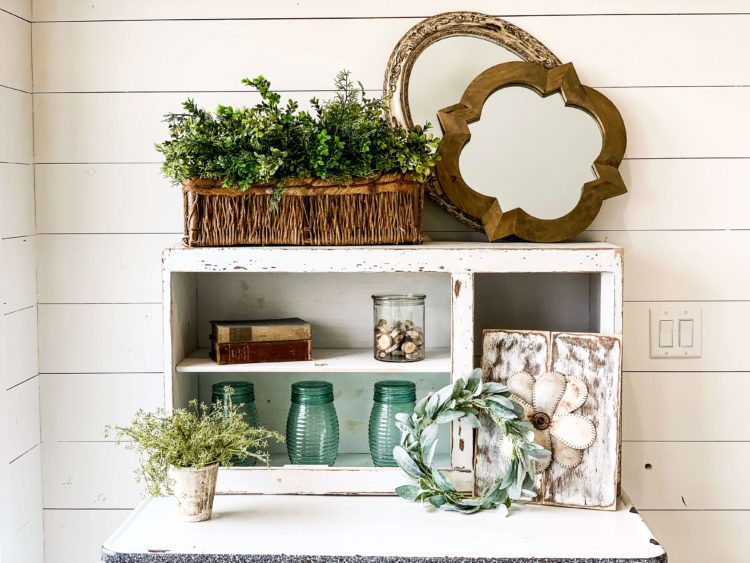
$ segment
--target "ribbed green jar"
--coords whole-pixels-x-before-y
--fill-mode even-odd
[[[224,381],[212,384],[212,403],[220,402],[224,404],[225,412],[228,404],[225,388],[228,387],[232,389],[231,399],[233,404],[238,405],[241,413],[245,421],[249,426],[258,427],[259,423],[258,415],[255,403],[254,384],[244,381]],[[256,458],[249,457],[243,460],[232,459],[229,464],[235,466],[252,466],[256,465]]]
[[[291,405],[287,421],[286,440],[288,453],[291,464],[334,465],[337,456],[339,441],[339,424],[333,401],[333,387],[331,383],[320,381],[303,381],[292,384]]]
[[[393,467],[397,466],[393,456],[393,448],[400,444],[401,432],[395,425],[395,417],[397,413],[406,413],[410,415],[414,412],[416,397],[416,388],[414,382],[399,380],[387,380],[374,383],[374,402],[371,412],[369,423],[369,449],[375,466],[384,467]]]

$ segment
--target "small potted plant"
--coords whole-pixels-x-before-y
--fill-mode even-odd
[[[389,117],[386,98],[369,98],[360,83],[358,87],[344,70],[335,79],[336,92],[330,100],[310,99],[310,110],[301,110],[294,99],[282,105],[280,96],[262,76],[242,82],[258,91],[261,101],[253,107],[218,106],[214,113],[201,108],[191,99],[183,103],[183,112],[166,115],[170,138],[155,146],[164,156],[163,173],[183,187],[185,243],[190,246],[259,245],[345,245],[419,243],[422,239],[422,210],[425,184],[437,159],[438,139],[428,131],[429,124],[405,130]]]
[[[162,409],[152,412],[138,411],[129,427],[107,426],[107,434],[113,434],[117,442],[127,443],[127,447],[138,453],[140,466],[136,469],[136,479],[145,483],[149,494],[156,496],[171,494],[176,498],[178,511],[183,520],[193,522],[205,521],[211,518],[218,468],[231,462],[253,457],[264,463],[269,464],[268,440],[283,442],[284,438],[277,433],[260,427],[251,427],[244,420],[239,406],[228,403],[212,405],[191,401],[186,409],[175,409],[170,413]]]

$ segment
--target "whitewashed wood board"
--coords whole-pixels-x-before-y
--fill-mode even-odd
[[[0,11],[0,63],[0,85],[28,92],[31,92],[31,24],[9,13]]]
[[[185,3],[178,0],[166,0],[154,5],[145,0],[135,0],[123,6],[115,0],[107,0],[91,5],[82,0],[73,0],[61,6],[52,0],[37,0],[34,11],[35,21],[60,20],[84,21],[122,19],[179,19],[183,18],[220,19],[231,17],[250,19],[281,18],[324,18],[427,17],[434,14],[457,9],[455,3],[448,0],[436,0],[425,5],[386,0],[375,5],[354,5],[344,0],[329,0],[324,3],[317,3],[311,0],[283,0],[267,5],[249,6],[229,0],[219,0],[210,8],[197,4]],[[734,0],[718,0],[708,3],[703,0],[665,0],[655,3],[644,0],[609,0],[605,5],[595,0],[570,0],[562,5],[554,0],[540,0],[529,6],[524,0],[510,0],[500,5],[490,0],[474,0],[462,8],[507,17],[511,16],[524,17],[529,15],[642,14],[707,14],[744,13],[743,7]]]
[[[447,374],[451,372],[451,348],[427,348],[425,358],[417,362],[380,362],[373,357],[373,348],[321,348],[313,347],[311,361],[280,362],[251,364],[218,364],[209,357],[209,348],[200,348],[178,364],[176,371],[183,373],[219,373],[223,374],[240,373],[316,373],[320,374],[331,373],[382,373],[395,377],[401,374],[406,378],[409,374],[432,373],[443,373]]]
[[[10,535],[0,547],[2,550],[2,557],[10,561],[31,561],[35,562],[44,560],[44,533],[42,525],[42,513],[40,510],[35,517]]]
[[[0,390],[5,390],[31,378],[38,373],[37,324],[37,309],[35,305],[12,313],[0,316],[0,335],[2,339],[0,345]]]
[[[181,234],[113,234],[98,235],[37,235],[38,253],[39,303],[161,303],[161,254],[164,248],[180,244]]]
[[[97,563],[101,561],[101,544],[121,523],[130,514],[131,510],[44,510],[45,557],[45,563],[70,563],[74,561],[78,563]]]
[[[258,97],[250,93],[160,93],[34,94],[36,161],[42,163],[157,162],[161,159],[152,144],[167,138],[166,126],[162,121],[164,113],[176,111],[185,98],[194,97],[198,103],[214,108],[219,101],[228,104],[254,104]],[[744,133],[750,126],[750,118],[744,110],[750,103],[750,88],[604,88],[600,90],[619,107],[628,130],[628,151],[625,157],[634,158],[735,157],[750,157],[750,141]],[[314,95],[324,98],[331,95],[320,91],[310,92],[285,92],[284,96],[291,96],[305,102]],[[683,129],[711,132],[711,135],[683,135]],[[673,123],[681,123],[683,128],[675,128]],[[700,112],[694,112],[695,107],[705,108]],[[726,115],[735,115],[735,119],[727,119]]]
[[[5,438],[3,446],[4,460],[0,460],[9,463],[39,444],[40,436],[39,377],[34,377],[8,390],[3,391],[5,405],[0,418],[3,422]]]
[[[43,460],[42,473],[44,508],[51,509],[89,508],[93,509],[132,508],[141,500],[142,485],[136,483],[133,471],[138,465],[136,453],[110,442],[44,442],[42,453]]]
[[[459,378],[467,379],[474,365],[474,335],[476,292],[475,283],[475,276],[470,273],[459,273],[453,275],[451,281],[451,347],[451,381],[455,381]],[[458,469],[471,470],[473,465],[474,439],[474,429],[460,421],[451,423],[451,446],[450,450],[452,466]]]
[[[243,20],[234,18],[218,20],[71,22],[34,26],[34,66],[43,70],[35,76],[35,90],[44,92],[239,90],[241,76],[263,74],[280,90],[331,89],[334,76],[342,67],[350,70],[369,89],[381,89],[386,60],[401,37],[422,18],[403,18]],[[707,28],[703,18],[668,15],[655,17],[639,15],[629,16],[629,30],[637,30],[639,41],[632,41],[632,34],[623,31],[621,16],[569,16],[562,27],[558,16],[507,17],[510,21],[536,37],[564,61],[574,61],[584,82],[594,87],[635,86],[747,84],[747,75],[742,73],[742,53],[750,49],[750,40],[743,31],[750,25],[750,15],[713,16],[714,24]],[[188,36],[213,36],[212,42],[176,42],[169,40],[178,33]],[[252,52],[257,62],[249,67],[244,53]],[[726,60],[717,61],[712,52],[724,52]],[[695,66],[704,66],[697,84]],[[336,41],[320,41],[321,36],[336,37]],[[700,34],[704,41],[691,40]],[[660,47],[669,42],[669,51]],[[82,67],[90,72],[75,72]],[[650,65],[641,64],[648,57]],[[600,46],[592,51],[592,43]]]
[[[41,466],[41,446],[38,445],[8,465],[7,479],[3,484],[5,491],[1,512],[5,514],[4,531],[9,532],[18,530],[41,513],[42,505]]]
[[[88,233],[181,233],[183,229],[182,191],[162,175],[159,164],[149,164],[45,165],[39,164],[35,166],[34,184],[36,195],[37,232],[43,234],[67,233],[71,234]],[[0,179],[3,170],[0,164]]]
[[[23,524],[21,528],[12,532],[10,536],[6,538],[0,548],[0,555],[3,559],[3,561],[40,562],[44,560],[43,530],[43,521],[42,512],[39,510],[33,519]]]
[[[104,428],[106,424],[128,425],[138,409],[153,410],[164,405],[163,373],[52,373],[40,375],[41,432],[43,441],[104,441]],[[98,399],[108,396],[117,398],[111,402]],[[80,397],[91,397],[83,402]]]
[[[163,258],[165,270],[172,272],[229,272],[321,273],[363,274],[368,273],[410,273],[414,272],[435,273],[595,273],[613,274],[620,273],[622,266],[622,252],[620,247],[604,243],[561,243],[553,245],[534,243],[507,243],[501,244],[458,242],[443,242],[408,246],[360,246],[353,253],[349,247],[235,247],[213,248],[172,248],[165,251]]]
[[[641,515],[669,554],[669,561],[673,563],[701,563],[705,562],[738,563],[747,563],[747,555],[750,550],[750,536],[747,532],[750,527],[750,511],[687,511],[658,510],[654,511],[641,511]]]
[[[445,348],[450,346],[451,298],[450,276],[446,273],[384,273],[376,275],[359,273],[341,275],[250,273],[238,272],[232,273],[198,275],[198,343],[204,347],[209,347],[210,321],[221,319],[274,318],[299,317],[312,324],[314,346],[321,348],[372,348],[373,339],[372,295],[378,293],[422,293],[426,295],[425,320],[425,341],[428,348]],[[283,267],[282,255],[272,252],[278,269]],[[355,251],[351,257],[360,262],[366,259],[362,253]],[[250,249],[246,256],[252,261],[257,249]],[[292,261],[295,255],[293,250],[289,256]],[[343,250],[337,254],[347,253]]]
[[[626,160],[619,167],[628,190],[626,194],[605,201],[599,214],[588,229],[589,231],[626,230],[632,231],[746,229],[750,228],[750,215],[745,211],[750,203],[750,193],[747,189],[747,179],[750,175],[750,159],[649,159],[643,160]],[[634,250],[640,250],[639,246],[629,245]],[[682,248],[691,246],[683,243]]]
[[[739,467],[746,467],[750,462],[750,443],[725,441],[705,442],[626,442],[622,444],[623,486],[636,505],[644,509],[679,510],[750,510],[750,491],[743,487],[736,489],[727,486]],[[668,416],[665,412],[657,415]],[[715,426],[722,423],[715,421]]]
[[[514,374],[522,371],[536,377],[547,371],[553,371],[585,380],[588,390],[586,402],[574,412],[590,419],[596,430],[596,438],[592,445],[584,450],[582,462],[575,467],[567,469],[553,461],[542,474],[536,488],[540,495],[535,502],[567,506],[615,509],[619,492],[620,399],[621,383],[621,345],[619,337],[595,334],[524,331],[487,330],[484,334],[482,364],[485,380],[505,383]],[[502,434],[493,422],[486,417],[478,433],[475,466],[475,491],[481,491],[507,470],[507,463],[498,449]]]
[[[346,0],[328,0],[322,3],[311,0],[278,0],[272,3],[254,4],[239,3],[234,0],[215,0],[209,5],[178,0],[162,0],[157,3],[146,0],[131,0],[125,4],[117,0],[105,0],[92,3],[85,0],[68,0],[64,3],[54,0],[35,0],[34,5],[34,21],[78,21],[140,19],[178,19],[189,18],[212,19],[239,18],[260,19],[264,18],[383,17],[427,17],[434,14],[458,9],[453,0],[433,0],[428,4],[406,3],[395,0],[386,0],[370,5],[350,2]],[[700,14],[744,12],[742,4],[734,0],[662,0],[658,3],[648,0],[609,0],[606,4],[596,0],[569,0],[562,4],[555,0],[539,0],[531,4],[524,0],[509,0],[500,4],[492,0],[474,0],[462,8],[506,17],[533,14],[552,15],[603,14]],[[20,13],[24,0],[3,0],[18,7],[16,13]],[[30,20],[30,12],[24,9],[25,17]]]
[[[25,308],[32,306],[36,303],[36,240],[34,236],[7,239],[0,240],[3,274],[0,280],[0,289],[2,289],[2,312],[7,314]]]
[[[33,157],[32,95],[30,94],[6,88],[0,88],[0,121],[3,125],[0,129],[0,162],[31,164]]]
[[[649,309],[659,307],[682,307],[688,304],[683,302],[626,302],[624,306],[624,319],[623,340],[626,344],[627,348],[623,369],[627,371],[638,371],[642,372],[655,371],[671,372],[698,371],[750,371],[750,356],[736,351],[745,349],[750,339],[750,325],[747,320],[750,316],[750,302],[695,301],[690,306],[701,308],[702,314],[702,356],[698,358],[671,359],[650,357],[649,328]]]
[[[750,88],[703,87],[667,88],[600,88],[601,92],[613,102],[620,112],[627,129],[628,143],[625,158],[716,158],[723,157],[750,158],[750,139],[742,133],[750,127],[750,114],[745,110],[750,100]],[[703,131],[703,135],[686,135],[684,131]],[[700,113],[694,110],[700,106]]]
[[[63,305],[39,305],[39,370],[45,373],[162,372],[162,306],[158,304],[79,304]]]
[[[747,407],[747,399],[750,395],[750,372],[626,372],[623,376],[623,441],[678,442],[702,442],[717,441],[750,442],[750,424],[717,424],[730,413],[742,413]],[[653,422],[655,413],[658,417],[658,423]]]
[[[34,170],[32,166],[20,164],[8,164],[0,163],[0,197],[3,204],[0,208],[0,238],[27,236],[32,235],[36,232],[34,214]]]
[[[273,498],[236,495],[217,497],[214,506],[216,519],[204,525],[191,527],[191,533],[185,533],[186,526],[169,516],[175,509],[174,499],[162,498],[145,501],[119,530],[104,542],[104,548],[112,553],[144,554],[158,546],[186,559],[202,553],[224,553],[242,556],[255,553],[268,554],[270,559],[281,556],[323,561],[330,555],[367,560],[417,559],[424,561],[500,561],[575,561],[620,560],[644,563],[663,561],[664,549],[652,542],[651,533],[626,499],[614,513],[531,506],[500,522],[493,511],[483,511],[469,518],[445,512],[426,513],[424,506],[397,498],[379,497],[362,498],[310,496],[302,498],[289,495]],[[427,542],[415,542],[405,529],[421,537],[432,538]],[[306,537],[306,542],[288,542],[288,537]],[[473,541],[455,541],[471,537]]]
[[[17,16],[30,22],[32,14],[32,4],[31,0],[0,0],[0,9]]]
[[[607,242],[623,246],[627,257],[624,301],[745,301],[750,300],[750,264],[747,258],[750,245],[750,230],[722,231],[602,231],[584,233],[583,240]]]

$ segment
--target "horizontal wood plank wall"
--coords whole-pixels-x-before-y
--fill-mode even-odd
[[[325,96],[336,70],[349,67],[372,93],[380,89],[385,61],[398,38],[420,18],[443,11],[467,8],[497,14],[497,2],[441,0],[429,3],[286,0],[258,3],[216,2],[35,0],[33,29],[36,203],[39,273],[40,355],[47,561],[64,561],[60,553],[74,553],[78,561],[96,561],[97,545],[138,498],[129,473],[128,454],[101,440],[102,424],[127,420],[138,407],[149,408],[161,402],[161,341],[158,267],[160,248],[176,240],[181,230],[180,192],[161,177],[153,143],[166,135],[161,116],[189,96],[204,104],[253,102],[258,95],[239,86],[239,78],[263,73],[285,94],[305,100],[314,95]],[[498,13],[535,35],[563,60],[574,62],[583,81],[599,88],[619,106],[628,128],[629,146],[622,169],[630,193],[607,203],[584,239],[614,242],[626,248],[623,482],[677,563],[708,560],[740,561],[750,546],[750,539],[738,533],[750,519],[750,497],[726,489],[726,457],[748,458],[748,425],[721,422],[726,412],[743,412],[750,379],[750,360],[741,354],[750,336],[750,269],[745,258],[750,239],[747,181],[750,171],[750,75],[746,59],[750,46],[750,11],[742,2],[704,0],[510,1]],[[689,360],[652,360],[648,348],[648,313],[651,306],[689,303],[703,308],[703,357]],[[432,207],[426,217],[426,231],[435,239],[478,237]],[[75,411],[68,403],[85,394],[93,404]],[[212,41],[174,41],[174,37],[212,37]],[[0,177],[23,173],[0,167]]]
[[[42,560],[43,556],[39,382],[37,355],[36,239],[35,234],[32,138],[33,133],[32,118],[31,0],[1,0],[0,5],[0,347],[0,561],[12,563]]]

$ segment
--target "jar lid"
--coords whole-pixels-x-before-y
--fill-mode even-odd
[[[372,297],[373,301],[377,304],[389,304],[412,305],[418,305],[423,304],[426,298],[425,294],[418,293],[400,294],[382,293],[380,294],[373,294]]]
[[[254,402],[255,398],[253,383],[245,381],[223,381],[212,384],[212,401],[223,400],[226,395],[225,388],[228,387],[232,390],[231,394],[233,402],[240,403]]]
[[[393,403],[416,402],[416,387],[415,382],[403,380],[385,380],[374,383],[374,401],[384,403]]]
[[[334,398],[333,393],[333,386],[330,382],[310,380],[311,381],[302,381],[293,383],[291,389],[291,400],[295,403],[309,403],[320,404],[332,402]]]

